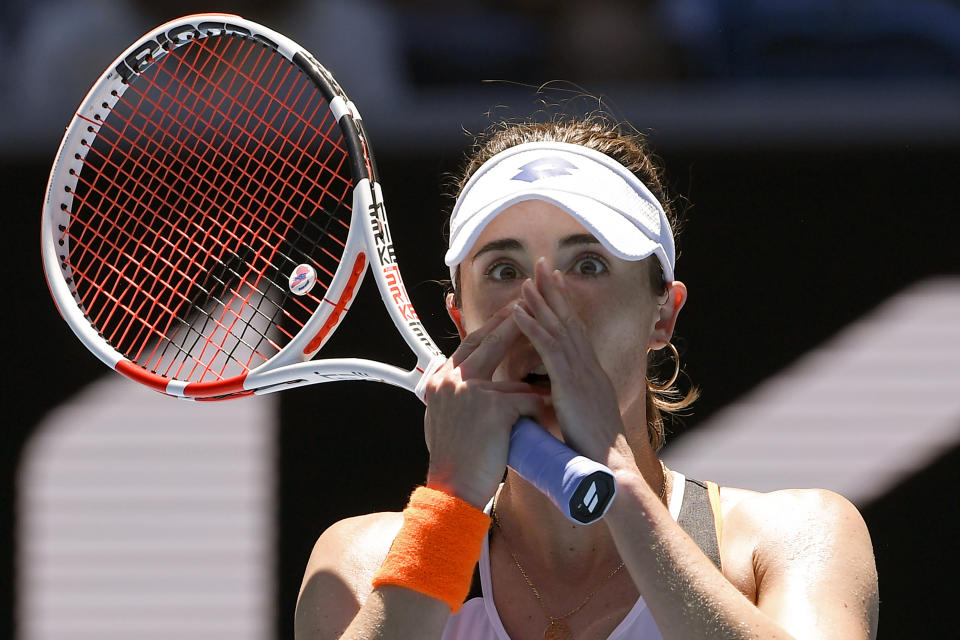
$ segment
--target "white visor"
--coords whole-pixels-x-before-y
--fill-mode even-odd
[[[535,199],[548,202],[564,210],[582,224],[612,253],[621,259],[637,261],[656,254],[666,282],[674,281],[675,248],[671,230],[661,204],[641,181],[625,167],[607,155],[579,145],[559,142],[536,142],[514,146],[496,155],[481,166],[470,179],[460,194],[451,215],[449,247],[445,257],[453,281],[456,267],[465,259],[487,224],[502,211],[519,202]]]

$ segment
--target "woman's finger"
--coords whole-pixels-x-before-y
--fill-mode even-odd
[[[478,384],[481,388],[504,393],[529,393],[533,392],[534,386],[527,383],[519,381],[501,381],[473,380],[471,384]]]
[[[495,313],[479,328],[465,336],[451,358],[454,366],[458,366],[463,361],[477,348],[488,335],[497,329],[510,314],[509,309],[506,306]]]
[[[563,333],[564,329],[557,315],[543,296],[533,281],[529,280],[522,285],[521,290],[522,300],[525,304],[530,315],[535,318],[548,331],[555,335],[559,335]]]
[[[507,352],[522,334],[514,321],[510,319],[512,306],[508,305],[503,309],[499,310],[496,315],[498,323],[492,330],[477,338],[472,334],[468,335],[465,341],[470,341],[467,350],[467,354],[458,362],[454,361],[460,370],[463,379],[471,379],[475,378],[490,379],[493,373],[503,360]]]
[[[532,393],[513,393],[491,392],[490,401],[502,403],[504,407],[509,407],[514,411],[513,422],[522,417],[528,417],[536,420],[540,420],[544,405],[544,401],[540,394]],[[513,424],[509,425],[512,429]]]
[[[579,319],[562,285],[562,276],[558,270],[551,271],[545,261],[541,259],[535,266],[535,283],[538,291],[556,315],[560,323],[569,329],[569,325],[578,323]]]
[[[571,300],[565,281],[565,276],[558,270],[548,271],[545,264],[538,274],[538,289],[557,317],[564,334],[569,340],[578,358],[589,358],[595,354],[593,347],[587,336],[584,325]]]
[[[516,324],[529,341],[540,356],[551,377],[556,373],[569,367],[569,361],[564,352],[563,346],[557,336],[542,325],[539,317],[535,317],[528,313],[520,304],[514,306],[514,316]]]

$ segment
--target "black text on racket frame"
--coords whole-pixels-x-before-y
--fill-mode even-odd
[[[332,76],[307,51],[277,32],[228,14],[201,14],[174,20],[149,32],[117,58],[88,93],[66,131],[51,172],[42,218],[42,253],[46,278],[58,310],[84,344],[111,368],[164,394],[186,399],[228,399],[328,381],[361,380],[385,382],[413,391],[422,400],[425,381],[446,359],[422,326],[400,277],[372,154],[359,113]],[[591,523],[605,515],[617,491],[612,473],[602,465],[578,455],[530,420],[521,419],[511,435],[509,466],[544,491],[573,522]],[[410,371],[364,358],[312,359],[342,321],[369,266],[392,321],[418,359]],[[305,295],[293,295],[286,278],[304,264],[318,275],[316,284]]]

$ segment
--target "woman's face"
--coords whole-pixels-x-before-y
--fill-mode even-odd
[[[488,224],[460,266],[461,328],[466,334],[476,329],[499,309],[519,299],[521,286],[525,279],[532,278],[536,261],[543,256],[551,270],[558,269],[563,273],[569,296],[602,367],[614,385],[622,410],[645,395],[646,350],[663,346],[669,338],[677,314],[685,296],[682,283],[673,283],[668,289],[671,293],[657,295],[652,291],[647,261],[624,261],[610,253],[586,228],[560,208],[541,200],[529,200],[514,205],[503,211]],[[536,369],[543,374],[539,356],[527,340],[521,337],[508,353],[494,375],[497,380],[520,380]]]

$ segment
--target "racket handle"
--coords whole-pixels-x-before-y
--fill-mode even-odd
[[[514,426],[511,434],[508,461],[510,467],[552,500],[557,507],[573,522],[579,524],[589,524],[597,521],[605,515],[616,494],[616,483],[612,472],[605,466],[576,453],[532,420],[522,417]]]

